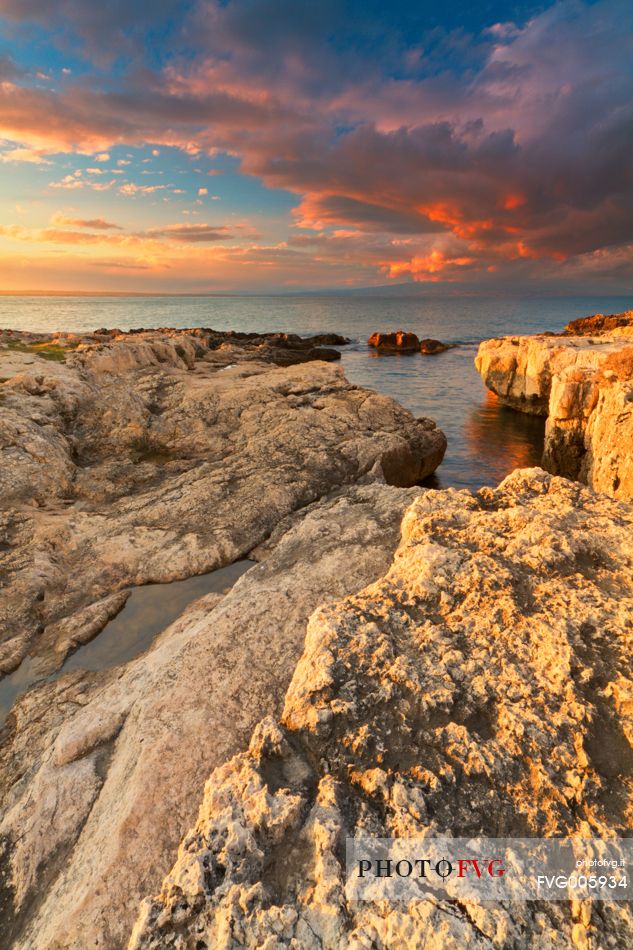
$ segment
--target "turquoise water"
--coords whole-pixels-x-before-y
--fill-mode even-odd
[[[615,313],[633,307],[632,298],[594,297],[535,299],[463,297],[424,298],[327,296],[197,297],[0,297],[0,327],[41,331],[171,326],[176,327],[202,326],[260,332],[278,330],[304,334],[333,331],[352,337],[353,345],[342,350],[345,373],[352,382],[393,396],[416,415],[430,415],[445,431],[450,442],[445,460],[434,479],[433,485],[477,488],[484,484],[495,484],[516,466],[538,464],[541,455],[543,422],[502,408],[485,390],[472,364],[479,341],[487,337],[561,329],[571,319],[597,312]],[[371,331],[399,329],[460,344],[459,348],[434,357],[411,356],[379,357],[365,345]]]

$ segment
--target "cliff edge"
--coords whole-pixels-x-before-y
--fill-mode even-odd
[[[553,334],[490,339],[480,344],[475,364],[486,386],[507,405],[520,411],[546,416],[545,443],[542,464],[549,472],[582,481],[599,491],[608,492],[619,498],[633,498],[633,311],[624,314],[586,318],[571,323],[559,337]]]

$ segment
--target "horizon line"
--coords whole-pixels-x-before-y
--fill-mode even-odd
[[[552,289],[534,290],[488,289],[484,291],[472,290],[456,291],[453,286],[449,292],[438,290],[434,293],[415,292],[416,284],[400,283],[392,286],[378,285],[367,285],[354,288],[345,287],[313,288],[286,290],[258,290],[192,291],[149,291],[77,290],[73,289],[53,290],[26,289],[22,290],[0,290],[0,297],[137,297],[141,298],[160,297],[186,298],[205,297],[268,297],[291,296],[329,296],[374,293],[378,296],[389,296],[392,291],[396,291],[396,296],[403,296],[401,288],[412,287],[411,297],[419,298],[430,297],[543,297],[580,298],[584,297],[619,298],[633,296],[633,291],[629,290],[603,292],[596,290],[580,292],[556,291]]]

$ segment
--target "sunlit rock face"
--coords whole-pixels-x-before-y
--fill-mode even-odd
[[[53,669],[61,664],[68,641],[67,619],[128,585],[174,580],[209,571],[242,557],[269,534],[281,518],[339,486],[355,482],[377,465],[391,485],[412,486],[431,474],[443,458],[447,440],[431,420],[416,419],[392,399],[351,386],[336,366],[318,359],[319,347],[283,336],[164,330],[122,334],[117,331],[49,337],[4,332],[0,337],[0,537],[0,567],[8,574],[0,610],[0,674],[15,669],[27,653],[35,651]],[[86,639],[81,629],[74,629],[74,640]]]
[[[530,468],[513,473],[495,490],[425,492],[404,513],[401,544],[386,574],[357,594],[317,609],[308,623],[304,652],[289,686],[281,719],[266,718],[254,731],[249,748],[210,775],[196,822],[183,838],[177,860],[158,895],[143,902],[130,945],[135,950],[172,947],[300,947],[307,950],[372,947],[598,947],[631,945],[633,917],[629,904],[519,903],[474,904],[433,899],[411,905],[345,901],[344,843],[347,835],[393,836],[596,837],[627,834],[632,816],[631,628],[633,623],[633,506],[569,481]]]
[[[255,549],[266,562],[249,572],[226,598],[210,594],[180,617],[145,654],[120,667],[92,673],[74,672],[35,687],[15,702],[0,737],[0,850],[2,858],[1,945],[125,947],[142,895],[156,889],[175,858],[179,838],[193,819],[208,772],[243,747],[260,716],[278,712],[302,647],[307,619],[318,604],[360,589],[386,569],[397,544],[402,513],[444,454],[446,439],[430,419],[415,419],[392,399],[350,385],[336,365],[322,361],[320,344],[342,345],[342,338],[320,337],[305,344],[295,338],[169,330],[122,333],[106,330],[87,335],[38,336],[6,333],[0,338],[0,506],[0,557],[6,577],[1,606],[0,671],[14,670],[27,653],[41,676],[55,673],[70,650],[95,636],[124,603],[128,586],[185,578],[232,562]]]
[[[623,314],[610,317],[595,317],[571,323],[562,336],[546,335],[527,337],[509,337],[485,341],[480,345],[475,364],[486,386],[506,404],[520,411],[547,416],[543,465],[550,472],[581,480],[598,490],[623,498],[633,498],[633,316]],[[567,336],[569,328],[576,328],[584,333],[594,330],[600,335]]]
[[[387,333],[376,332],[371,335],[368,340],[368,345],[382,352],[407,353],[414,353],[419,351],[420,343],[419,339],[415,333],[398,330],[398,331]]]

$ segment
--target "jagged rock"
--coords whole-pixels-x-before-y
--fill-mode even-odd
[[[7,576],[0,612],[0,673],[13,670],[27,653],[44,657],[53,670],[63,656],[51,636],[63,620],[130,585],[168,581],[206,572],[241,558],[270,533],[281,518],[343,484],[351,484],[379,463],[389,483],[404,486],[416,484],[438,467],[447,440],[430,420],[416,420],[392,399],[349,385],[337,367],[321,362],[305,362],[316,350],[287,335],[220,334],[210,330],[163,330],[101,336],[61,334],[47,338],[5,331],[0,349],[0,377],[10,377],[0,388],[0,568]],[[55,356],[54,362],[37,355],[45,344]],[[285,367],[298,348],[303,362]],[[268,356],[284,366],[261,361]]]
[[[4,839],[4,901],[0,918],[0,944],[34,948],[101,947],[113,950],[126,944],[142,896],[156,890],[175,859],[180,838],[193,821],[208,773],[244,746],[261,715],[280,713],[283,697],[303,647],[307,618],[319,604],[353,593],[386,571],[397,545],[402,514],[420,489],[397,489],[377,484],[347,488],[291,516],[257,552],[264,560],[245,574],[225,597],[209,595],[195,604],[161,636],[151,651],[122,667],[97,674],[70,674],[25,694],[15,705],[0,756],[0,839]]]
[[[415,333],[399,330],[395,332],[387,333],[377,332],[371,335],[368,340],[368,345],[383,352],[409,353],[418,352],[420,344],[418,337]]]
[[[345,897],[344,840],[347,835],[410,837],[423,835],[588,837],[630,833],[633,725],[631,632],[633,625],[633,507],[536,469],[513,472],[497,489],[421,493],[404,516],[401,543],[389,572],[362,592],[318,609],[309,622],[304,652],[288,690],[282,720],[266,719],[255,729],[248,749],[217,769],[209,778],[196,824],[183,838],[177,860],[157,897],[144,901],[129,948],[292,948],[330,950],[387,947],[620,947],[633,942],[633,915],[628,904],[508,902],[481,904],[432,898],[415,904],[348,903]]]
[[[602,314],[597,314],[572,321],[564,327],[563,334],[571,336],[581,336],[585,335],[594,336],[605,334],[623,328],[633,327],[633,310],[617,314],[604,315]]]
[[[487,387],[508,405],[521,411],[547,416],[543,465],[548,471],[584,481],[597,490],[608,492],[624,499],[633,496],[633,327],[625,323],[596,337],[558,337],[554,336],[512,337],[485,341],[480,345],[475,364]]]
[[[424,355],[435,355],[446,351],[452,348],[456,348],[459,344],[450,344],[431,338],[427,338],[420,341],[419,350]]]

